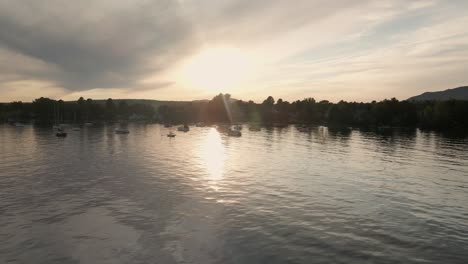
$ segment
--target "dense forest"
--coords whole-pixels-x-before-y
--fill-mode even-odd
[[[26,121],[31,120],[38,124],[50,124],[56,122],[67,122],[78,123],[89,122],[140,121],[144,122],[183,123],[205,122],[210,123],[229,122],[233,123],[244,122],[252,122],[264,124],[286,124],[291,123],[324,125],[342,127],[415,127],[438,129],[468,129],[468,101],[459,101],[455,100],[418,102],[408,101],[399,101],[394,98],[378,102],[362,103],[341,101],[337,103],[326,101],[316,101],[312,98],[308,98],[291,102],[280,99],[276,100],[270,96],[261,103],[231,99],[230,94],[220,94],[208,101],[197,101],[174,104],[162,104],[156,109],[151,105],[143,103],[130,103],[125,100],[97,100],[80,98],[73,102],[58,101],[42,97],[30,103],[14,102],[0,105],[0,120],[4,122]]]
[[[69,101],[57,100],[42,97],[34,100],[32,103],[14,102],[6,104],[0,104],[0,121],[14,122],[18,121],[22,122],[32,120],[37,124],[43,125],[47,125],[55,123],[73,123],[100,122],[104,121],[109,122],[126,120],[135,121],[154,120],[156,111],[151,105],[140,103],[129,104],[126,100],[121,100],[115,101],[110,98],[106,100],[99,100],[95,101],[91,99],[85,99],[82,97],[73,102]]]

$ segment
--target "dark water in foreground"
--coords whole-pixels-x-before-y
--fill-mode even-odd
[[[355,131],[340,133],[317,127],[310,133],[300,133],[293,127],[252,132],[244,129],[242,138],[229,138],[210,128],[193,128],[188,134],[178,133],[174,140],[166,137],[168,130],[158,125],[132,126],[130,135],[115,135],[110,127],[92,127],[70,132],[66,139],[54,137],[52,129],[0,125],[0,263],[468,263],[468,138],[449,138],[435,133],[389,131],[385,134]]]

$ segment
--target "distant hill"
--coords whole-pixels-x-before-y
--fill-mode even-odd
[[[461,87],[450,89],[444,91],[430,92],[426,92],[420,95],[412,97],[407,100],[412,101],[443,101],[452,99],[459,100],[468,100],[468,86],[464,86],[462,87]]]

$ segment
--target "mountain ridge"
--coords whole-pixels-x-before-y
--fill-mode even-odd
[[[425,92],[419,95],[411,97],[406,100],[411,101],[444,101],[453,99],[456,100],[468,100],[468,86],[460,86],[460,87],[449,89],[442,91],[429,92]]]

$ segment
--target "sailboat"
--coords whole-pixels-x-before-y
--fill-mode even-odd
[[[64,130],[64,129],[60,124],[59,126],[60,116],[60,112],[58,107],[54,104],[54,121],[55,125],[52,127],[57,130],[56,135],[58,137],[66,137],[67,135],[67,134]]]

